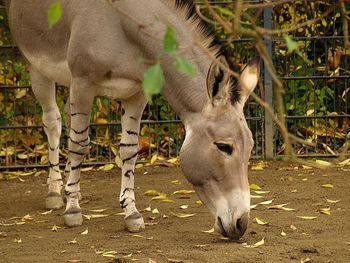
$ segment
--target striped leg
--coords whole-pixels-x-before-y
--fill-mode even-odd
[[[138,232],[143,230],[145,226],[142,216],[138,211],[135,205],[134,184],[134,170],[138,152],[138,135],[140,127],[140,122],[144,108],[145,108],[147,101],[142,92],[122,102],[122,136],[120,145],[120,154],[122,161],[122,177],[120,197],[120,204],[126,214],[125,217],[126,228],[131,232]]]
[[[80,170],[85,156],[89,150],[89,139],[88,135],[89,127],[90,113],[94,97],[94,92],[93,87],[89,82],[84,79],[73,79],[70,91],[70,121],[71,125],[69,135],[70,138],[69,143],[69,148],[70,172],[65,189],[66,197],[67,200],[66,209],[64,213],[65,224],[72,227],[77,226],[82,224],[82,216],[81,209],[79,205],[80,187]]]
[[[46,208],[51,209],[60,209],[64,204],[61,194],[61,190],[63,185],[61,174],[59,168],[59,147],[61,131],[61,116],[56,103],[55,95],[55,83],[44,76],[34,68],[32,66],[30,70],[31,73],[32,89],[43,110],[43,126],[48,139],[49,149],[49,165],[50,163],[48,182],[48,194],[46,198]]]

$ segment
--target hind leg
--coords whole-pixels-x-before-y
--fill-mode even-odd
[[[48,139],[49,149],[49,165],[50,163],[48,182],[48,193],[46,199],[46,209],[60,209],[64,205],[61,193],[63,183],[59,167],[59,149],[61,130],[61,116],[56,103],[56,97],[55,83],[44,76],[39,72],[35,68],[31,67],[30,72],[31,73],[32,89],[36,98],[39,102],[43,111],[43,126]]]

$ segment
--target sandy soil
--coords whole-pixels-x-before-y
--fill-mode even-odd
[[[221,239],[219,235],[201,232],[212,228],[213,220],[206,208],[196,203],[198,199],[194,193],[185,196],[171,195],[174,191],[182,189],[191,189],[178,168],[144,168],[137,170],[137,201],[139,209],[143,209],[151,205],[152,209],[157,208],[160,213],[143,212],[147,227],[138,237],[125,231],[122,216],[116,214],[122,211],[118,206],[118,195],[120,183],[120,170],[105,172],[88,172],[83,175],[82,186],[84,215],[103,214],[108,216],[84,221],[83,226],[72,229],[63,227],[62,210],[45,215],[39,214],[44,212],[44,198],[46,193],[45,176],[25,178],[24,183],[18,180],[0,181],[0,262],[149,262],[255,262],[350,262],[350,169],[338,168],[323,170],[315,170],[295,169],[296,165],[275,162],[263,171],[250,171],[250,183],[257,184],[270,193],[260,194],[263,198],[252,198],[252,204],[273,199],[272,205],[288,203],[287,207],[297,209],[292,211],[272,210],[263,205],[257,206],[251,213],[251,222],[245,235],[240,242],[233,242]],[[154,189],[167,194],[175,203],[164,203],[157,201],[150,201],[151,197],[143,195],[148,189]],[[184,218],[177,218],[172,213],[194,213],[194,217]],[[254,244],[264,238],[265,243],[255,248],[245,247],[243,243]],[[330,207],[331,215],[319,214],[318,209]],[[253,221],[255,217],[267,222],[267,225],[260,225]],[[316,216],[313,220],[302,219],[297,216]],[[333,200],[341,200],[337,203],[328,203],[324,197]],[[181,210],[180,205],[189,204],[188,210]],[[322,184],[332,184],[334,188],[323,188]],[[108,209],[103,212],[91,212],[92,209]],[[22,217],[29,214],[27,219],[10,219],[14,217]],[[180,180],[180,185],[172,184],[172,180]],[[116,251],[108,253],[103,256],[101,251]],[[57,231],[52,231],[53,226],[57,226]],[[81,235],[88,228],[88,234]],[[281,235],[282,230],[286,236]]]

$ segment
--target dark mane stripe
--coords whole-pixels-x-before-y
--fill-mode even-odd
[[[239,72],[237,65],[233,64],[230,58],[230,51],[228,51],[227,47],[223,46],[221,42],[217,38],[214,31],[210,27],[209,25],[198,16],[194,2],[191,0],[175,0],[175,8],[181,9],[187,11],[187,19],[192,20],[198,23],[198,29],[203,35],[203,36],[212,39],[208,47],[208,48],[219,47],[218,51],[216,54],[216,56],[224,55],[227,60],[232,71]],[[232,76],[230,80],[231,86],[231,97],[230,95],[232,105],[233,105],[239,102],[241,97],[240,90],[237,79]],[[219,82],[223,80],[216,79],[214,85],[218,86],[213,90],[214,94],[218,92],[218,88]]]

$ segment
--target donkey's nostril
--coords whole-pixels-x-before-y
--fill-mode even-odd
[[[247,228],[249,217],[248,213],[244,213],[246,214],[243,214],[241,218],[237,219],[236,223],[236,227],[237,231],[241,237],[244,234]]]

